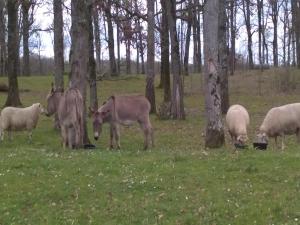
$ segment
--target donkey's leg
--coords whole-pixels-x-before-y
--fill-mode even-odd
[[[66,127],[65,126],[61,126],[61,134],[63,149],[65,149],[66,148],[68,143],[67,142],[68,137],[67,134]]]
[[[114,124],[114,130],[116,143],[117,145],[117,149],[120,149],[121,148],[120,143],[120,136],[119,125],[118,124]]]
[[[114,147],[114,137],[115,137],[114,133],[114,129],[112,123],[110,126],[110,149],[113,149]]]

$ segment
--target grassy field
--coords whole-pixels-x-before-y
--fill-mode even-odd
[[[0,224],[94,224],[113,225],[172,224],[243,225],[261,224],[295,225],[300,223],[300,148],[293,137],[287,138],[287,147],[285,151],[276,150],[272,145],[267,151],[258,151],[251,148],[235,152],[226,133],[226,146],[220,149],[212,150],[205,149],[203,145],[203,134],[205,126],[204,109],[204,102],[199,74],[185,78],[185,105],[188,118],[184,121],[159,121],[154,114],[151,118],[155,131],[156,147],[148,151],[143,151],[143,137],[138,126],[121,129],[121,151],[108,151],[108,126],[105,126],[101,139],[96,143],[92,139],[91,124],[89,120],[90,138],[97,146],[97,150],[61,150],[59,134],[53,130],[52,119],[42,116],[37,128],[33,134],[33,143],[29,144],[25,133],[14,134],[14,141],[4,140],[0,145]],[[267,111],[273,106],[300,101],[300,71],[291,71],[290,76],[283,71],[275,71],[269,70],[262,74],[257,71],[238,73],[230,79],[231,103],[241,103],[249,109],[251,120],[249,135],[251,140]],[[143,76],[133,76],[117,80],[100,81],[98,91],[102,103],[110,94],[132,93],[144,93],[145,80]],[[21,89],[29,89],[30,91],[21,93],[22,102],[26,107],[34,102],[45,104],[45,98],[50,87],[51,77],[20,77],[19,84]],[[295,88],[286,92],[280,92],[283,76],[289,76],[291,83],[287,86]],[[156,89],[157,103],[161,102],[163,91]],[[7,95],[0,92],[0,106],[4,104]],[[7,82],[2,77],[0,82]]]

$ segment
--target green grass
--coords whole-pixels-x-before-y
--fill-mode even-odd
[[[294,137],[287,138],[287,149],[282,151],[271,148],[266,151],[257,151],[251,148],[244,151],[234,152],[226,136],[227,145],[220,149],[210,150],[204,148],[202,135],[205,129],[204,102],[199,74],[185,78],[185,104],[188,118],[184,121],[159,121],[153,114],[151,118],[155,131],[156,147],[148,151],[143,151],[143,137],[138,126],[121,129],[121,151],[111,151],[107,148],[109,143],[108,126],[104,128],[102,138],[96,143],[97,149],[93,151],[85,150],[61,150],[59,133],[53,130],[52,119],[42,116],[33,136],[33,143],[28,143],[26,133],[16,133],[12,142],[6,139],[0,145],[0,224],[103,224],[107,225],[126,224],[205,224],[209,225],[242,224],[280,224],[295,225],[300,223],[300,149]],[[272,106],[299,101],[300,88],[284,93],[276,93],[277,71],[266,71],[262,76],[262,96],[258,95],[257,70],[253,72],[238,74],[230,79],[231,102],[243,104],[249,109],[251,120],[249,136],[253,137],[267,110]],[[144,93],[145,80],[143,76],[134,76],[127,79],[103,81],[99,83],[100,103],[112,94],[127,93]],[[20,77],[19,82],[21,89],[30,89],[30,92],[21,92],[21,99],[25,106],[38,102],[45,104],[45,98],[50,87],[51,77]],[[293,71],[292,75],[299,88],[299,72]],[[156,89],[158,106],[162,98],[162,91]],[[0,105],[4,104],[6,97],[5,93],[0,93]],[[89,133],[92,141],[91,123],[89,120]],[[1,77],[0,82],[7,81]]]

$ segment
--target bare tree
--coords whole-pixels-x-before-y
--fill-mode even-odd
[[[8,24],[8,83],[9,87],[7,99],[5,105],[6,106],[20,106],[21,104],[19,93],[18,82],[17,78],[19,70],[20,63],[19,60],[19,41],[18,20],[18,10],[19,4],[17,0],[9,0],[7,2]]]
[[[231,0],[230,3],[230,40],[231,44],[230,55],[230,74],[233,75],[235,70],[235,60],[236,54],[235,55],[236,48],[235,50],[236,42],[236,6],[236,2],[235,0]]]
[[[146,89],[146,96],[149,101],[151,105],[151,113],[156,113],[155,94],[154,83],[155,73],[154,68],[155,62],[154,64],[155,54],[155,47],[154,32],[155,32],[154,28],[155,24],[154,11],[154,0],[147,0],[148,18],[148,26],[147,55],[147,68]]]
[[[278,18],[279,8],[278,1],[276,0],[269,0],[269,3],[271,7],[271,16],[273,24],[273,43],[272,41],[273,47],[273,63],[274,67],[278,67],[278,34],[277,36],[278,30]]]
[[[192,0],[189,0],[187,7],[188,8],[187,23],[187,28],[185,42],[184,60],[184,75],[189,75],[189,55],[191,32],[193,15],[192,14]]]
[[[206,116],[207,120],[205,142],[205,146],[211,148],[221,147],[224,143],[224,133],[221,114],[221,107],[220,84],[220,78],[218,68],[219,68],[218,55],[219,37],[218,33],[219,27],[219,0],[211,0],[207,1],[204,7],[204,63],[205,68],[204,75],[204,82],[205,102]]]

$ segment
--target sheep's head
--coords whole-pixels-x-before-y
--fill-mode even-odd
[[[238,136],[236,142],[237,140],[237,144],[244,145],[245,145],[248,140],[248,138],[247,134],[243,134]]]
[[[34,104],[38,107],[39,111],[41,114],[45,114],[46,112],[46,111],[42,105],[43,104],[38,103]]]
[[[268,143],[268,137],[266,133],[265,132],[261,132],[257,134],[256,137],[256,142],[263,143]]]

